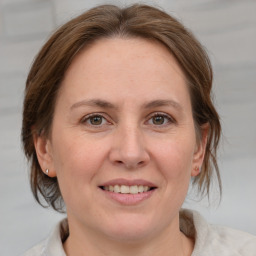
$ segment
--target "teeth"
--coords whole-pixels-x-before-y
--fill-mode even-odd
[[[119,185],[115,185],[114,188],[114,192],[116,193],[120,193],[121,191],[120,186]]]
[[[129,186],[121,185],[121,193],[124,194],[130,193],[130,191]]]
[[[117,185],[111,186],[111,185],[109,186],[104,186],[103,189],[107,191],[110,191],[115,193],[130,194],[136,194],[146,192],[150,190],[150,188],[149,186],[137,185],[128,186],[124,185]]]
[[[142,185],[141,184],[138,188],[138,192],[140,193],[144,192],[144,186]]]
[[[108,186],[104,186],[103,189],[109,191],[110,190]]]
[[[129,190],[131,194],[138,194],[138,186],[134,185],[135,186],[130,186],[130,189]]]

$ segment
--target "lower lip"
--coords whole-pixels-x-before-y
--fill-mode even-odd
[[[107,196],[113,200],[123,205],[135,205],[140,203],[151,197],[153,193],[154,193],[156,189],[154,189],[146,192],[135,194],[128,194],[116,193],[104,190],[101,191],[105,193],[106,197]]]

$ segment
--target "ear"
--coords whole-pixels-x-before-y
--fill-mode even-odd
[[[209,129],[209,125],[208,123],[201,126],[200,127],[201,131],[201,136],[198,140],[197,144],[195,148],[193,159],[193,164],[191,174],[191,176],[195,176],[199,175],[200,171],[204,158],[207,142],[208,135]]]
[[[33,137],[34,146],[36,151],[38,161],[42,170],[44,172],[48,169],[49,172],[46,174],[50,177],[56,177],[56,172],[54,168],[54,166],[52,154],[52,148],[50,140],[44,135],[39,135],[35,134]]]

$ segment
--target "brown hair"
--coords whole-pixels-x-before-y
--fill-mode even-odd
[[[221,132],[219,117],[214,107],[211,99],[212,77],[212,70],[210,61],[204,49],[191,33],[177,20],[159,9],[145,5],[136,4],[122,9],[113,5],[102,5],[94,8],[73,19],[58,29],[45,44],[34,61],[27,79],[24,103],[23,116],[22,138],[25,154],[31,162],[31,168],[30,179],[32,191],[37,201],[43,206],[41,195],[56,211],[63,211],[63,201],[59,188],[57,178],[51,178],[43,173],[38,161],[33,141],[33,134],[40,136],[49,136],[51,128],[57,94],[63,77],[73,58],[83,48],[101,38],[112,37],[119,37],[123,38],[138,37],[157,41],[166,46],[178,61],[186,77],[190,93],[195,124],[200,139],[200,126],[209,123],[209,130],[204,161],[201,170],[200,175],[194,178],[193,183],[198,185],[198,190],[203,195],[208,194],[214,170],[218,180],[221,192],[221,185],[220,176],[216,159],[216,154]]]

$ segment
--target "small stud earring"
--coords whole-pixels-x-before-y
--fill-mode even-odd
[[[46,175],[50,174],[49,173],[49,169],[46,169],[45,172]]]

